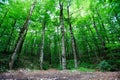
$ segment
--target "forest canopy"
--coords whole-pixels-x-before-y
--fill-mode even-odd
[[[0,0],[0,71],[11,69],[23,68],[36,69],[47,69],[51,68],[62,69],[74,69],[74,68],[78,69],[82,67],[101,70],[108,70],[115,71],[120,70],[120,0]]]

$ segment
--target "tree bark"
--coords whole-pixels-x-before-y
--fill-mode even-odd
[[[77,58],[77,53],[75,43],[75,38],[73,32],[71,23],[70,19],[69,6],[71,5],[68,5],[67,8],[68,20],[69,27],[71,38],[72,46],[74,58],[74,65],[76,69],[78,67]]]
[[[58,41],[57,44],[59,57],[60,68],[61,68],[62,62],[61,53],[61,49],[58,47],[62,46],[60,44],[59,34],[58,25],[57,28],[57,35],[58,33],[57,37],[58,35],[57,40]]]
[[[26,35],[28,28],[28,23],[29,21],[35,6],[36,2],[36,0],[35,0],[31,6],[31,7],[29,11],[29,13],[23,26],[20,32],[17,44],[16,45],[13,53],[11,57],[11,61],[9,63],[9,68],[12,69],[13,67],[16,55],[19,49],[21,44],[24,44],[22,42],[24,38]]]
[[[41,49],[40,53],[41,51],[40,56],[40,68],[42,71],[43,67],[43,63],[44,53],[44,42],[45,30],[46,22],[44,20],[43,25],[42,34],[42,38]]]
[[[62,40],[62,68],[63,70],[66,69],[66,59],[65,46],[65,37],[64,33],[65,35],[64,28],[64,24],[63,11],[63,2],[59,0],[60,12],[60,24],[61,28]]]

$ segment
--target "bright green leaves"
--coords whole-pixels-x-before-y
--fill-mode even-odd
[[[30,0],[24,0],[26,1],[22,0],[13,0],[15,1],[11,0],[9,4],[10,9],[9,7],[10,14],[9,15],[10,18],[19,19],[26,19],[26,17],[28,13],[28,11],[32,3],[32,1]]]

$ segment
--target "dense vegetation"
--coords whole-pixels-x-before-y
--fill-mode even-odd
[[[112,70],[110,71],[120,70],[120,0],[0,0],[0,71],[8,69],[26,68],[33,69],[47,69],[51,68],[64,69],[72,69],[76,68],[80,69],[89,68],[93,68],[99,70]]]

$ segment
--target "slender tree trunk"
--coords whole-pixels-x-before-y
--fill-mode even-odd
[[[77,53],[75,44],[75,40],[72,28],[70,19],[69,6],[68,4],[67,8],[68,20],[69,27],[70,31],[71,39],[73,52],[74,58],[74,65],[76,69],[78,67],[77,58],[77,54],[76,56]]]
[[[58,41],[57,44],[59,57],[60,69],[62,64],[61,57],[61,51],[59,47],[60,47],[60,45],[59,34],[58,25],[57,28],[57,33],[58,33],[57,37],[58,35],[57,40]]]
[[[93,40],[96,41],[94,34],[89,25],[87,27],[91,34]],[[94,42],[94,44],[98,51],[99,51],[99,47],[97,43],[98,42]]]
[[[11,61],[9,63],[9,68],[12,69],[13,67],[16,55],[19,49],[21,44],[24,44],[22,42],[25,35],[26,35],[28,28],[28,23],[29,21],[35,6],[36,2],[36,0],[35,0],[30,9],[29,13],[25,22],[20,32],[19,36],[18,41],[15,48],[13,53],[11,57]]]
[[[93,40],[96,41],[95,43],[94,41],[94,44],[97,49],[95,49],[95,53],[94,51],[96,58],[96,59],[99,63],[100,59],[98,56],[97,50],[98,52],[99,50],[99,46],[98,45],[94,35],[93,32],[89,26],[86,26],[90,32]],[[92,51],[92,46],[91,49]],[[88,42],[88,41],[87,40],[87,42]],[[90,44],[89,45],[90,47]]]
[[[104,54],[104,56],[101,57],[105,57],[105,47],[105,43],[102,37],[97,28],[96,23],[94,17],[95,16],[92,17],[93,21],[93,26],[98,36],[99,40],[101,44],[102,54]]]
[[[106,40],[109,44],[109,39],[106,33],[106,29],[101,17],[97,9],[96,10],[97,14],[99,18],[98,20],[101,25],[103,33],[103,38],[104,36]]]
[[[44,53],[44,42],[45,30],[46,22],[44,20],[43,25],[42,34],[42,38],[41,49],[40,53],[41,51],[40,56],[40,68],[42,71],[43,67],[43,63]]]
[[[36,40],[36,36],[32,41],[31,53],[34,53],[35,52],[34,47],[35,49]]]
[[[50,57],[49,55],[50,59],[49,60],[50,66],[51,68],[52,62],[52,58],[51,45],[51,41],[49,37],[48,45],[48,49],[49,53]]]
[[[7,10],[4,15],[0,23],[0,27],[1,27],[4,21],[6,16],[7,16],[9,10]]]
[[[93,15],[93,25],[96,32],[100,41],[101,41],[102,46],[105,44],[102,37],[99,32],[97,28],[96,23]]]
[[[65,37],[64,33],[65,35],[64,28],[64,24],[63,11],[63,2],[59,0],[60,12],[60,24],[61,28],[62,40],[62,69],[66,69],[66,59],[65,46]]]

